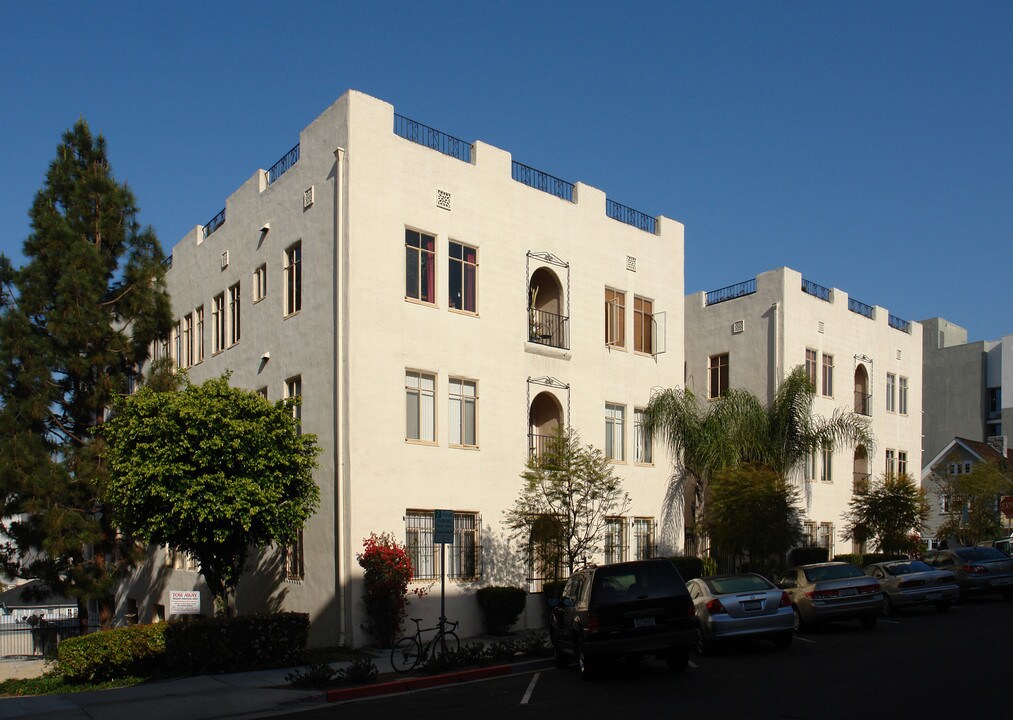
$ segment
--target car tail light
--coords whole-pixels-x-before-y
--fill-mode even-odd
[[[780,597],[779,607],[787,607],[791,606],[791,600],[789,596],[786,592],[782,592],[781,599]]]
[[[979,574],[983,574],[988,572],[987,568],[983,566],[979,565],[966,565],[962,568],[965,573]]]
[[[588,612],[587,619],[587,631],[592,634],[596,633],[600,631],[600,621],[596,613],[592,612]]]
[[[880,591],[880,587],[877,582],[877,584],[864,585],[857,588],[858,594],[870,594],[875,593]]]
[[[805,593],[808,598],[815,599],[822,599],[839,597],[839,590],[835,589],[831,589],[827,590],[821,590],[809,591]]]
[[[719,599],[713,599],[708,601],[705,606],[708,612],[712,615],[718,614],[727,613],[727,611]]]

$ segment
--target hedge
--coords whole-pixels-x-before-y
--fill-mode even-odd
[[[166,624],[132,626],[103,631],[66,639],[59,644],[57,652],[57,670],[69,681],[97,682],[122,677],[149,677],[164,666],[166,647]]]
[[[491,586],[478,589],[476,593],[476,598],[484,616],[486,631],[492,635],[506,635],[510,627],[516,622],[526,605],[526,591],[520,588],[507,586]]]
[[[860,568],[864,568],[871,564],[879,562],[895,560],[905,560],[910,559],[905,555],[899,555],[879,553],[853,554],[836,554],[833,560],[851,563]]]
[[[704,563],[702,558],[694,556],[674,556],[669,558],[676,567],[680,575],[685,582],[701,577],[703,576]]]
[[[797,547],[790,550],[787,557],[788,566],[793,566],[824,562],[828,561],[828,551],[825,547],[811,546]]]
[[[304,662],[309,626],[308,614],[286,612],[263,615],[249,615],[230,618],[203,618],[195,622],[181,622],[168,624],[165,639],[167,666],[171,672],[181,674],[207,674],[236,672],[297,665]]]

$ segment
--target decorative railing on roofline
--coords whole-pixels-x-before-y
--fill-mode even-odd
[[[225,223],[226,219],[226,210],[224,207],[220,212],[205,225],[203,229],[203,236],[205,240]]]
[[[871,306],[849,297],[848,305],[848,309],[856,313],[871,319],[875,319],[875,309]]]
[[[891,327],[906,333],[911,333],[911,322],[889,313],[888,322]]]
[[[713,291],[707,292],[705,298],[705,304],[709,306],[744,296],[756,293],[756,278],[732,285]]]
[[[395,113],[394,118],[394,133],[403,138],[438,151],[444,154],[467,163],[472,163],[473,146],[465,141]]]
[[[611,218],[633,226],[641,230],[654,234],[656,234],[656,218],[612,200],[606,198],[606,215]]]
[[[512,179],[534,188],[568,201],[573,202],[574,184],[525,165],[516,161],[512,161]]]
[[[268,170],[268,185],[272,184],[277,180],[288,170],[298,162],[300,158],[300,144],[298,143]]]
[[[831,289],[825,287],[803,278],[802,280],[801,287],[802,291],[805,292],[826,302],[831,302],[832,293]]]

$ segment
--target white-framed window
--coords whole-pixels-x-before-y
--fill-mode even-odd
[[[477,447],[477,407],[478,401],[477,382],[460,378],[450,377],[449,382],[449,429],[450,433],[449,444],[453,446]]]
[[[445,548],[446,573],[449,578],[461,580],[479,579],[482,575],[481,515],[477,512],[454,510],[454,542]],[[434,543],[434,510],[408,509],[405,514],[405,542],[416,580],[431,580],[439,577],[441,547]]]
[[[605,563],[611,563],[626,561],[626,546],[625,537],[626,522],[625,518],[619,517],[606,518],[605,524],[604,547],[604,553]]]
[[[951,496],[947,493],[942,493],[940,496],[940,514],[946,514],[950,513],[952,508],[951,503]]]
[[[625,292],[606,287],[604,295],[605,323],[605,337],[606,345],[619,348],[625,348]]]
[[[255,392],[266,400],[268,397],[268,386],[263,386],[258,388]]]
[[[634,432],[635,454],[634,462],[638,464],[653,465],[653,435],[645,426],[645,410],[642,408],[635,408],[634,413]]]
[[[436,375],[420,371],[406,370],[405,375],[406,409],[406,440],[435,443],[436,418],[435,393]]]
[[[267,297],[267,267],[266,262],[254,270],[252,278],[253,302],[256,303]]]
[[[633,559],[638,560],[648,559],[654,557],[656,553],[656,524],[653,517],[634,517],[632,527],[633,535]]]
[[[709,356],[708,369],[708,398],[715,399],[727,395],[730,388],[730,377],[729,354],[727,353]]]
[[[813,521],[803,521],[803,538],[806,547],[813,547],[817,546],[817,524]]]
[[[296,537],[290,545],[286,547],[284,552],[285,558],[285,580],[303,580],[305,577],[304,544],[303,529],[297,531]]]
[[[191,367],[194,363],[194,318],[193,313],[187,313],[183,319],[183,359],[184,367]]]
[[[894,476],[896,470],[895,457],[895,451],[892,449],[885,449],[885,466],[884,471],[886,476],[890,477]]]
[[[298,422],[301,433],[302,403],[302,398],[303,394],[302,387],[301,376],[295,376],[285,380],[285,399],[297,399],[300,401],[292,406],[292,415]]]
[[[435,285],[435,236],[419,231],[405,228],[405,276],[406,280],[405,293],[406,298],[429,304],[436,304]]]
[[[240,283],[237,283],[229,288],[229,345],[230,347],[238,343],[241,337],[241,296]]]
[[[205,354],[204,331],[204,308],[201,304],[195,311],[196,326],[195,331],[195,364],[203,361]]]
[[[225,293],[220,293],[213,298],[212,329],[212,353],[216,354],[225,350],[227,337],[226,330],[226,318]]]
[[[907,451],[897,451],[897,469],[898,475],[905,475],[907,472]]]
[[[818,451],[813,451],[808,456],[806,460],[804,474],[805,472],[805,480],[814,481],[817,477],[817,470],[820,455]]]
[[[834,392],[833,387],[833,379],[834,359],[832,355],[823,352],[822,359],[822,395],[826,397],[833,397]]]
[[[477,275],[478,271],[477,248],[453,241],[449,241],[449,265],[448,272],[449,308],[469,313],[477,313]]]
[[[165,563],[166,567],[177,570],[196,571],[198,570],[197,562],[191,556],[184,552],[167,546],[163,546],[165,553]]]
[[[287,317],[297,313],[301,310],[302,296],[301,249],[301,242],[297,242],[285,249],[285,256],[283,270],[285,299],[284,304],[284,316]]]
[[[833,449],[828,446],[822,449],[821,476],[821,482],[833,482],[832,471]]]
[[[825,522],[819,524],[817,541],[818,545],[826,549],[828,554],[828,558],[832,559],[834,555],[834,543],[835,535],[833,523]]]
[[[651,354],[654,350],[653,327],[653,301],[639,296],[634,296],[634,324],[633,333],[634,351],[640,353]]]
[[[896,386],[896,375],[892,373],[886,373],[886,408],[887,412],[895,412],[896,408],[895,402]]]
[[[899,379],[899,394],[898,411],[900,415],[908,415],[908,378],[901,376]]]
[[[805,352],[805,368],[806,374],[814,390],[818,387],[818,353],[816,349],[807,348]]]
[[[177,369],[181,369],[183,366],[182,335],[182,326],[181,321],[176,321],[173,332],[173,349]]]
[[[605,457],[616,462],[625,462],[625,405],[606,403],[605,408]]]

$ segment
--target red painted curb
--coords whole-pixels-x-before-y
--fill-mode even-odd
[[[429,688],[456,683],[509,675],[512,671],[510,665],[501,665],[491,667],[474,669],[439,675],[414,677],[383,683],[331,690],[325,692],[326,702],[333,702],[363,698]]]

